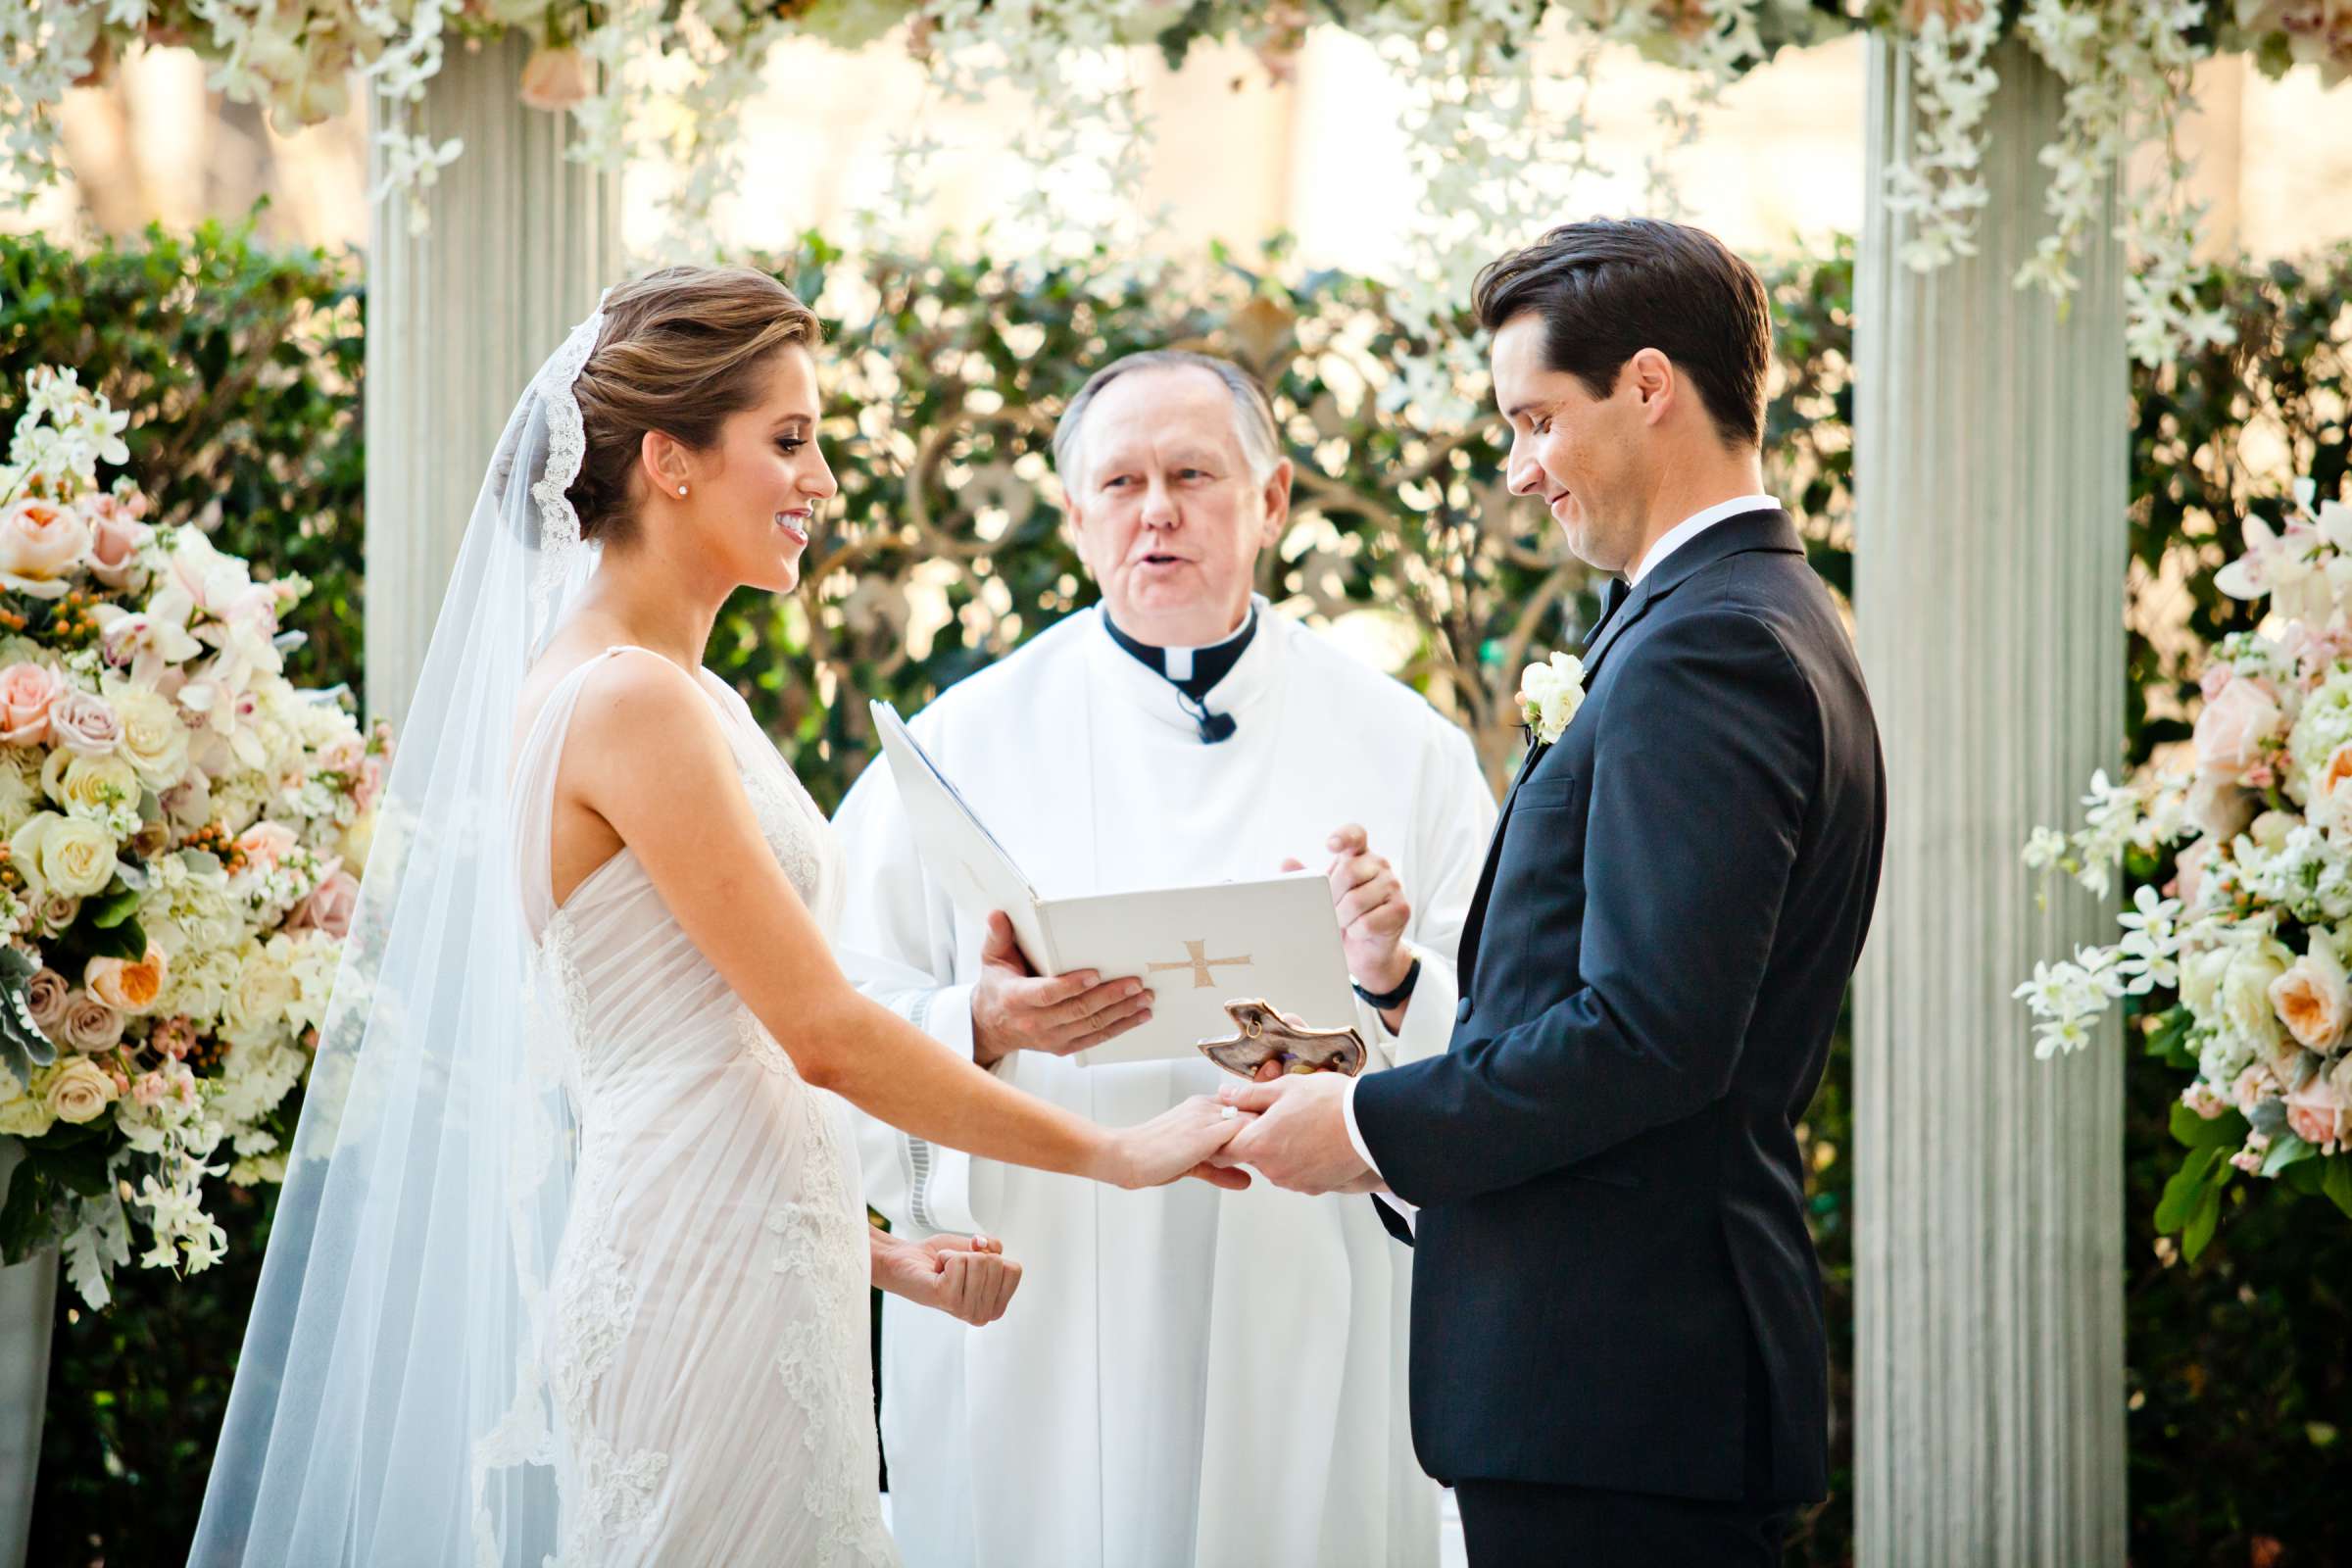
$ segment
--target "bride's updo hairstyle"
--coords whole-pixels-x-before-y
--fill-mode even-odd
[[[715,445],[723,420],[760,401],[773,355],[790,344],[813,348],[822,338],[816,316],[772,275],[745,267],[673,266],[612,288],[603,307],[606,324],[573,389],[583,419],[585,451],[580,473],[565,494],[579,516],[583,537],[607,543],[626,542],[635,524],[634,476],[644,435],[656,429],[698,451]]]

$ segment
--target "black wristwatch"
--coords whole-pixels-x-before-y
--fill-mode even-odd
[[[1355,994],[1376,1010],[1385,1012],[1403,1004],[1414,992],[1421,969],[1421,960],[1416,956],[1403,978],[1395,989],[1386,993],[1376,994],[1365,989],[1362,985],[1351,982]]]

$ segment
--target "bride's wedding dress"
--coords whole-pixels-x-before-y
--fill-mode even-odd
[[[543,1057],[561,1080],[578,1128],[568,1221],[549,1278],[541,1371],[551,1395],[560,1555],[563,1568],[669,1564],[872,1565],[898,1561],[880,1517],[868,1340],[868,1252],[854,1142],[843,1102],[811,1086],[673,920],[637,858],[625,847],[555,907],[549,874],[551,806],[569,722],[583,689],[611,660],[661,656],[615,647],[564,676],[532,721],[516,756],[512,814],[524,919],[562,1039]],[[770,850],[829,936],[843,897],[843,860],[829,826],[733,690],[699,670]]]

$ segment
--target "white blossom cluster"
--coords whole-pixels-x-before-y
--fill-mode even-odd
[[[2244,526],[2246,553],[2217,573],[2217,586],[2237,599],[2271,602],[2278,631],[2232,634],[2210,651],[2192,738],[2194,767],[2131,787],[2094,775],[2079,830],[2036,829],[2024,850],[2028,867],[2063,874],[2102,898],[2129,857],[2173,858],[2173,879],[2163,887],[2138,886],[2115,944],[2079,949],[2069,959],[2040,963],[2015,994],[2034,1015],[2037,1055],[2081,1050],[2117,1000],[2166,990],[2180,999],[2162,1017],[2198,1067],[2181,1101],[2207,1121],[2234,1112],[2244,1117],[2244,1141],[2231,1159],[2238,1169],[2272,1176],[2304,1157],[2352,1157],[2352,506],[2319,500],[2306,482],[2281,526],[2251,517]]]
[[[142,1263],[201,1270],[219,1259],[224,1237],[205,1209],[205,1181],[275,1181],[283,1175],[280,1109],[306,1072],[355,909],[388,746],[330,699],[296,689],[284,674],[279,613],[308,587],[298,577],[257,582],[244,562],[217,552],[199,528],[151,525],[145,498],[125,481],[100,488],[98,466],[125,463],[124,417],[66,369],[33,370],[0,481],[0,946],[7,949],[5,1057],[0,1059],[0,1134],[24,1141],[24,1172],[40,1172],[56,1140],[86,1148],[90,1128],[102,1129],[112,1190],[59,1200],[46,1219],[65,1247],[69,1277],[91,1306],[104,1305],[110,1269],[131,1258],[133,1208],[149,1233]]]

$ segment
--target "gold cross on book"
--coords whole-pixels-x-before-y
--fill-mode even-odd
[[[1188,970],[1192,972],[1195,990],[1214,987],[1213,968],[1220,966],[1250,966],[1254,960],[1250,956],[1216,959],[1206,958],[1207,945],[1205,940],[1185,942],[1190,960],[1182,962],[1150,962],[1147,968],[1152,973]]]

